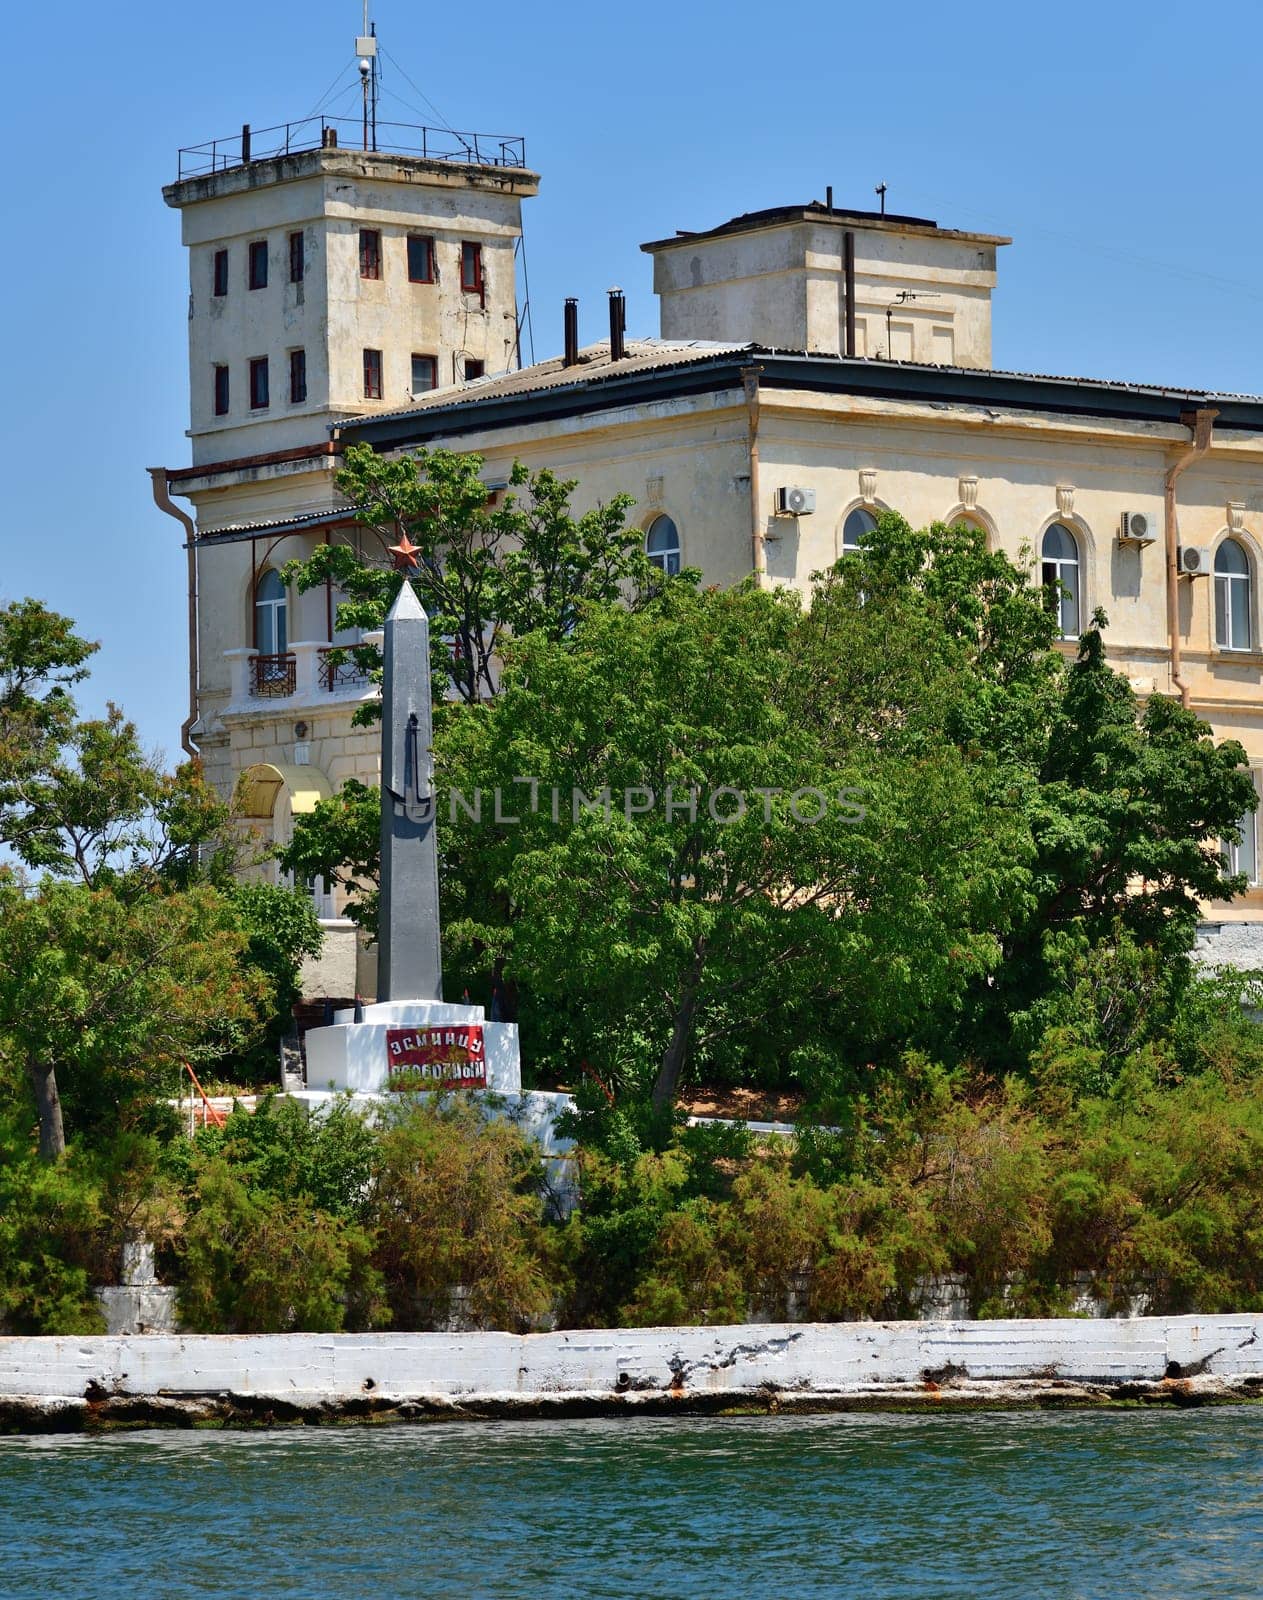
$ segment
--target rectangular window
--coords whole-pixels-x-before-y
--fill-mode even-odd
[[[250,405],[252,410],[266,409],[269,405],[269,366],[268,357],[251,359],[249,366]]]
[[[436,280],[434,239],[427,236],[409,235],[407,241],[408,271],[410,281],[418,283],[431,283]]]
[[[1235,843],[1225,839],[1220,841],[1221,850],[1228,860],[1228,871],[1233,874],[1244,873],[1250,886],[1256,886],[1259,881],[1257,857],[1257,814],[1253,809],[1243,814],[1238,823],[1240,842]]]
[[[464,363],[464,376],[467,381],[483,377],[485,373],[485,361],[467,356]]]
[[[213,288],[212,292],[215,297],[222,297],[228,294],[229,253],[227,249],[219,249],[214,252],[213,265]]]
[[[367,279],[379,279],[381,275],[381,233],[377,230],[361,229],[359,233],[360,277]]]
[[[214,415],[223,416],[228,413],[230,401],[230,390],[229,367],[225,365],[215,365],[214,370]]]
[[[432,390],[437,386],[436,357],[414,353],[411,358],[411,391],[415,395]]]
[[[289,397],[291,405],[306,402],[307,394],[306,358],[304,349],[290,351],[289,360]]]
[[[461,247],[461,292],[482,294],[483,290],[482,248],[480,243],[465,241]]]
[[[364,398],[369,399],[382,399],[382,351],[365,348],[363,354]]]
[[[248,284],[250,291],[265,288],[268,282],[268,248],[266,240],[250,242],[248,257]]]
[[[304,253],[304,233],[300,231],[289,234],[289,282],[298,283],[303,281],[304,277],[305,258]]]

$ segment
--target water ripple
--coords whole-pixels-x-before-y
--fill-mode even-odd
[[[1263,1409],[1236,1407],[1208,1411],[712,1419],[605,1419],[579,1422],[438,1424],[413,1428],[171,1433],[0,1440],[0,1596],[119,1600],[136,1596],[372,1600],[436,1593],[487,1600],[540,1594],[672,1600],[814,1600],[819,1597],[1087,1600],[1145,1595],[1153,1600],[1230,1600],[1263,1594]]]

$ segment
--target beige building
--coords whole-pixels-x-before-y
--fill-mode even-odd
[[[1040,581],[1060,580],[1066,649],[1097,605],[1109,614],[1109,656],[1141,692],[1180,693],[1219,735],[1236,737],[1263,771],[1263,399],[996,371],[991,366],[991,297],[1002,238],[939,228],[933,221],[808,205],[755,213],[648,245],[661,309],[661,338],[624,341],[619,298],[612,300],[608,338],[520,370],[512,263],[522,200],[538,186],[516,152],[488,163],[318,150],[235,165],[173,184],[165,198],[181,209],[190,258],[191,467],[153,472],[157,500],[183,520],[170,496],[188,498],[193,676],[186,740],[226,794],[243,778],[258,827],[284,840],[294,817],[350,776],[376,779],[375,737],[350,729],[350,715],[370,688],[328,662],[337,595],[286,593],[278,569],[322,540],[376,540],[348,522],[332,481],[343,449],[360,440],[387,452],[434,444],[483,454],[488,485],[503,483],[515,458],[578,480],[579,507],[629,491],[652,558],[726,584],[751,573],[800,588],[857,541],[886,506],[916,523],[969,520]],[[1216,950],[1241,949],[1263,909],[1263,890],[1209,912]],[[286,375],[295,349],[305,350],[307,386],[301,398],[272,386],[262,407],[250,405],[253,362]],[[1239,866],[1258,878],[1252,818]],[[267,283],[255,291],[250,275],[266,244]],[[435,272],[419,281],[410,271],[426,247]],[[228,410],[215,406],[227,369]]]

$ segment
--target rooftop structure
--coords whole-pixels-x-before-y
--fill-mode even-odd
[[[704,231],[685,231],[641,246],[654,258],[654,287],[659,297],[663,338],[737,340],[812,353],[864,356],[976,368],[991,366],[990,296],[996,281],[996,249],[1011,242],[1007,237],[941,228],[929,219],[833,208],[831,200],[746,213]]]

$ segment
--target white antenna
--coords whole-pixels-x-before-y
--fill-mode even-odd
[[[369,0],[363,0],[363,33],[355,39],[355,47],[363,90],[363,149],[377,150],[378,58],[378,47],[374,25],[369,18]]]

